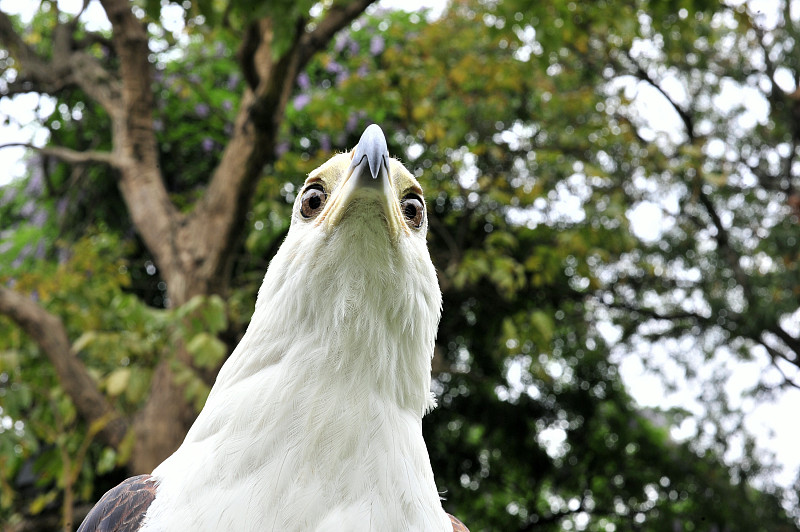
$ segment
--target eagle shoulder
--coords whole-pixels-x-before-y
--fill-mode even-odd
[[[156,494],[156,482],[150,475],[142,475],[129,478],[107,492],[103,496],[92,509],[82,523],[77,532],[136,532],[140,527],[148,508],[155,498]]]

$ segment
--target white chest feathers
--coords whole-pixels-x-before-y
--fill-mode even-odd
[[[396,161],[389,161],[382,135],[368,129],[358,148],[376,152],[363,160],[380,162],[376,175],[384,179],[383,189],[367,182],[363,192],[352,193],[342,182],[364,176],[347,171],[351,156],[340,154],[310,176],[306,188],[311,198],[307,206],[298,199],[290,232],[268,269],[250,326],[219,375],[204,408],[179,449],[152,473],[158,483],[156,498],[148,510],[142,530],[149,532],[194,531],[404,531],[452,531],[452,524],[442,508],[421,429],[421,415],[433,405],[430,393],[430,364],[441,307],[441,295],[425,241],[425,225],[416,224],[421,191],[412,176]],[[318,223],[307,217],[321,209],[323,193],[331,195]],[[410,196],[412,201],[402,210],[399,202]]]
[[[358,411],[345,411],[319,398],[307,397],[312,409],[300,409],[300,402],[274,406],[275,422],[265,422],[257,416],[250,420],[263,436],[253,443],[246,426],[223,442],[220,432],[205,438],[185,442],[181,450],[161,465],[153,474],[160,482],[155,500],[148,512],[144,530],[323,531],[424,531],[451,530],[448,519],[440,504],[422,435],[418,415],[385,405],[377,396],[368,408]],[[274,432],[275,423],[290,426],[288,431]],[[313,425],[317,429],[309,433],[307,425]]]

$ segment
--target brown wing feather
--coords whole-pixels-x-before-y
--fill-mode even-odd
[[[148,508],[155,498],[157,486],[150,475],[140,475],[126,480],[107,492],[90,511],[79,528],[77,532],[135,532],[139,529]]]
[[[141,475],[128,479],[106,493],[93,508],[86,517],[77,532],[135,532],[139,529],[148,508],[155,498],[156,486],[150,475]],[[468,528],[457,518],[448,514],[453,527],[453,532],[469,532]]]
[[[449,517],[453,526],[453,532],[469,532],[468,528],[458,519],[452,515],[448,514]]]

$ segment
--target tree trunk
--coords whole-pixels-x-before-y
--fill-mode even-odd
[[[176,383],[168,361],[161,361],[153,373],[150,396],[145,406],[136,416],[133,423],[135,434],[135,441],[129,469],[132,475],[149,473],[175,450],[182,442],[196,415],[191,405],[187,402],[181,389]]]

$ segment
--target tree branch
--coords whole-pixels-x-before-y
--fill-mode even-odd
[[[13,82],[4,82],[4,87],[0,92],[0,96],[13,96],[18,94],[39,93],[46,93],[52,95],[57,95],[68,85],[62,80],[57,81],[53,80],[44,80],[39,78],[23,75],[21,72]]]
[[[634,66],[634,71],[633,75],[639,79],[647,83],[658,91],[668,102],[678,114],[682,121],[686,130],[687,136],[690,142],[695,139],[694,120],[690,112],[684,109],[670,97],[668,93],[654,80],[640,63],[633,58],[629,51],[626,51],[625,55]]]
[[[73,40],[78,48],[85,49],[95,44],[112,51],[113,49],[113,41],[100,33],[88,31],[84,29],[82,37]]]
[[[39,56],[22,38],[16,31],[13,26],[13,22],[10,16],[0,10],[0,41],[26,70],[32,65],[37,65],[41,63]]]
[[[605,307],[624,311],[630,313],[636,312],[648,318],[663,321],[668,321],[691,320],[700,323],[705,323],[709,322],[709,318],[690,311],[677,311],[670,313],[663,313],[651,308],[638,307],[622,302],[615,301],[609,304],[601,303]]]
[[[76,164],[93,163],[100,163],[115,166],[114,156],[109,152],[83,151],[73,150],[68,148],[55,146],[39,147],[29,143],[9,143],[0,145],[0,149],[11,147],[23,147],[34,150],[43,155],[50,156],[60,160],[64,162]]]
[[[154,106],[154,99],[152,89],[152,67],[149,61],[148,37],[145,26],[131,11],[131,4],[126,0],[100,0],[102,5],[112,25],[113,33],[112,41],[120,62],[119,75],[122,84],[120,108],[108,110],[116,124],[114,132],[115,140],[125,141],[119,143],[115,142],[115,146],[125,158],[125,164],[158,167],[158,151],[153,125],[152,113]],[[159,184],[163,190],[163,182]]]
[[[17,79],[12,83],[7,83],[2,92],[2,96],[7,96],[35,91],[40,92],[51,92],[55,93],[71,83],[71,76],[62,68],[58,69],[50,65],[40,57],[36,51],[24,41],[15,29],[11,17],[0,10],[0,42],[15,60],[15,66],[19,73]]]
[[[0,43],[4,45],[15,59],[21,76],[14,82],[7,85],[3,91],[3,95],[9,95],[30,92],[45,92],[54,95],[67,86],[77,85],[110,112],[116,105],[119,88],[117,82],[95,57],[85,52],[84,47],[79,46],[74,36],[77,17],[64,24],[59,24],[52,30],[53,56],[52,60],[45,59],[32,47],[28,45],[16,31],[11,18],[6,14],[0,11]]]
[[[785,93],[776,82],[775,74],[776,68],[770,57],[770,51],[765,41],[765,30],[753,21],[751,16],[751,27],[755,33],[760,47],[763,53],[763,58],[766,74],[770,82],[771,87],[767,98],[772,101],[773,105],[778,101],[785,100]]]
[[[773,326],[768,328],[767,330],[775,335],[790,349],[796,354],[795,360],[789,360],[788,357],[782,357],[796,366],[800,367],[800,339],[794,337],[790,334],[777,323]]]
[[[176,228],[180,225],[182,218],[169,198],[160,169],[157,142],[153,125],[154,96],[152,90],[152,66],[149,62],[148,34],[143,23],[131,12],[132,4],[126,0],[100,0],[112,27],[113,33],[112,42],[119,61],[120,92],[117,104],[107,110],[112,120],[113,151],[115,160],[120,172],[119,187],[134,225],[162,271],[177,276],[189,266],[182,263],[177,242]],[[174,282],[175,299],[178,304],[183,303],[179,282]]]
[[[0,313],[9,317],[35,341],[53,365],[62,386],[73,402],[83,418],[90,424],[96,422],[102,424],[100,435],[106,444],[117,448],[128,430],[128,424],[100,392],[85,366],[72,350],[63,322],[27,297],[0,285]]]
[[[773,366],[780,374],[784,382],[778,386],[786,386],[800,389],[800,383],[796,382],[789,376],[786,373],[780,366],[779,360],[783,360],[796,365],[798,364],[788,360],[786,356],[762,340],[758,340],[760,345],[765,348],[770,356],[771,362]]]
[[[710,197],[702,190],[702,186],[697,186],[698,198],[709,216],[716,230],[715,240],[732,270],[737,281],[745,291],[748,303],[751,299],[749,287],[746,276],[739,265],[739,256],[731,246],[727,231],[724,226],[720,217],[716,210]],[[664,89],[648,74],[644,67],[631,56],[630,52],[626,52],[626,57],[634,66],[635,71],[634,75],[639,79],[647,83],[659,91],[679,115],[684,125],[689,145],[696,139],[694,129],[694,120],[690,112],[684,109],[668,95]],[[698,168],[698,176],[700,171]]]
[[[367,7],[376,0],[356,0],[346,5],[336,5],[332,6],[323,20],[319,22],[314,30],[304,34],[300,41],[300,67],[302,68],[314,54],[325,48],[332,37],[340,30],[351,23],[356,18],[365,11]]]
[[[722,222],[721,218],[717,212],[710,197],[702,189],[702,185],[698,187],[697,194],[701,204],[704,208],[711,219],[716,231],[714,238],[716,241],[720,252],[728,264],[732,271],[736,281],[743,289],[745,298],[749,306],[752,308],[753,295],[750,286],[748,278],[741,266],[739,253],[732,247],[728,233]]]

